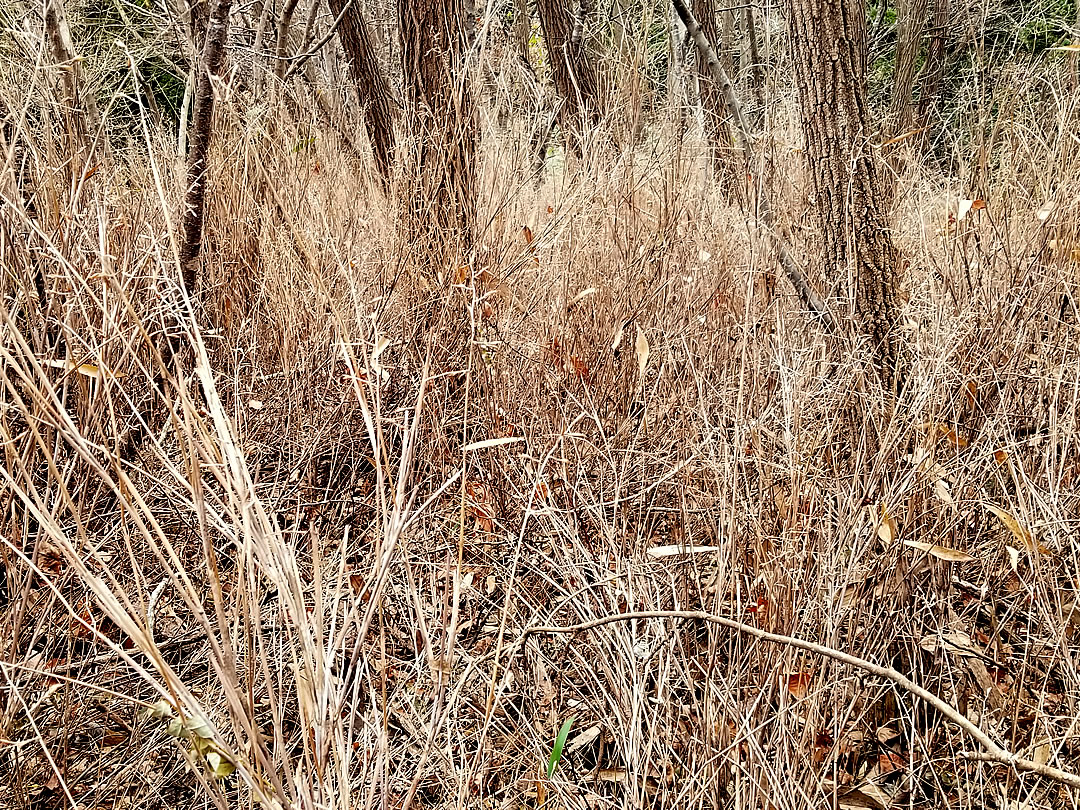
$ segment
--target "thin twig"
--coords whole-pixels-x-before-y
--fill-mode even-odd
[[[526,628],[522,635],[578,632],[618,622],[651,619],[692,619],[716,624],[759,639],[811,652],[865,671],[890,681],[932,706],[948,720],[955,723],[984,749],[984,754],[968,755],[972,758],[1007,765],[1019,771],[1028,771],[1080,790],[1080,775],[1024,759],[1000,746],[981,729],[943,699],[915,683],[898,671],[810,641],[769,632],[735,620],[700,611],[641,611],[607,616],[575,625],[562,627],[554,626]]]
[[[348,0],[329,28],[325,35],[307,51],[288,58],[292,63],[282,78],[282,82],[287,82],[307,60],[316,55],[331,40],[345,16],[353,6],[354,0]]]

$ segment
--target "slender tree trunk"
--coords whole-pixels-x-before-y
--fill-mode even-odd
[[[408,167],[409,197],[408,223],[413,238],[437,265],[456,255],[459,261],[471,250],[476,218],[475,157],[477,134],[476,108],[469,93],[464,61],[468,30],[463,0],[399,0],[398,8],[403,66],[404,101],[408,114],[410,158]]]
[[[277,29],[275,74],[279,79],[283,77],[287,68],[286,57],[286,51],[293,16],[299,0],[286,0],[282,7]]]
[[[269,0],[257,0],[254,9],[256,21],[255,26],[255,38],[252,48],[254,54],[262,54],[266,36],[271,26],[271,12],[273,3]],[[253,93],[257,95],[261,93],[266,85],[265,66],[260,58],[256,58],[253,69],[252,86]],[[312,5],[318,6],[317,2]]]
[[[532,23],[529,7],[529,0],[514,0],[514,12],[512,34],[514,42],[519,51],[521,56],[526,63],[530,64],[529,43]]]
[[[232,0],[214,0],[207,26],[196,82],[193,119],[189,135],[189,148],[187,164],[187,185],[181,222],[181,237],[179,256],[183,283],[189,292],[193,292],[197,282],[197,271],[202,242],[207,175],[207,168],[214,100],[213,81],[219,75],[224,58]]]
[[[815,201],[815,212],[822,233],[826,275],[834,278],[854,274],[856,311],[860,329],[870,338],[880,373],[890,387],[897,381],[900,364],[900,349],[897,332],[900,262],[892,240],[874,158],[869,148],[866,90],[866,15],[862,0],[787,0],[789,37],[805,142],[806,167]]]
[[[562,0],[537,0],[537,8],[554,83],[562,102],[560,125],[568,145],[580,154],[584,134],[600,122],[599,82],[594,63],[587,52],[584,32],[586,15],[589,9],[589,3]]]
[[[898,6],[898,38],[896,50],[894,83],[889,114],[890,135],[895,136],[908,130],[911,125],[911,105],[915,75],[915,66],[921,47],[929,0],[901,0]]]
[[[728,154],[733,145],[726,121],[727,117],[723,92],[713,79],[706,56],[699,50],[697,54],[697,64],[699,75],[700,93],[706,137],[711,149],[714,169],[722,185],[726,185],[732,178],[732,165]],[[717,22],[715,0],[693,0],[692,11],[703,34],[711,45],[717,43],[720,32]],[[725,73],[730,77],[730,54],[725,57],[722,46],[716,54]]]
[[[920,94],[919,117],[921,125],[925,126],[932,105],[936,103],[941,86],[944,73],[945,51],[945,32],[949,18],[949,0],[934,0],[934,11],[925,66],[923,73],[924,79]]]
[[[722,8],[719,17],[719,55],[721,63],[728,75],[737,81],[740,71],[740,61],[736,43],[735,16],[734,11],[728,8]]]
[[[341,20],[337,33],[349,63],[349,68],[364,115],[376,165],[384,184],[388,186],[392,175],[392,165],[395,142],[393,126],[393,101],[391,89],[378,60],[370,29],[355,0],[346,9],[347,0],[330,0],[329,5],[335,19],[340,16]]]
[[[97,107],[92,94],[86,91],[82,77],[82,69],[74,48],[64,9],[63,0],[46,0],[44,7],[44,26],[53,59],[61,74],[64,92],[65,122],[68,131],[69,147],[72,157],[89,148],[99,122]],[[79,155],[84,160],[86,155]]]
[[[744,20],[748,45],[749,73],[749,83],[755,104],[759,107],[763,107],[764,103],[763,91],[764,87],[764,65],[762,64],[758,41],[754,7],[749,2],[744,9]]]

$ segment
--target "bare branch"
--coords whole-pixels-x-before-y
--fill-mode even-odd
[[[1045,777],[1080,790],[1080,775],[1024,759],[1000,746],[980,728],[941,698],[915,683],[897,670],[806,640],[769,632],[735,620],[700,611],[643,611],[612,615],[566,627],[553,626],[526,628],[522,635],[579,632],[618,622],[651,619],[687,619],[709,622],[761,640],[811,652],[856,668],[888,680],[932,706],[947,719],[957,725],[984,749],[984,753],[971,755],[970,758],[998,763]]]

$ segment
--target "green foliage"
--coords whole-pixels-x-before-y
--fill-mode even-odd
[[[110,109],[109,129],[129,130],[140,114],[140,108],[159,111],[166,127],[178,125],[186,81],[185,58],[163,22],[160,9],[150,0],[87,0],[68,6],[69,21],[77,51],[87,58],[86,66],[95,83],[100,109]],[[138,71],[140,82],[137,97],[128,55]]]
[[[546,770],[546,774],[549,779],[553,776],[561,759],[567,737],[576,718],[572,716],[563,723],[558,733],[549,758]]]
[[[644,68],[646,80],[653,90],[661,93],[666,86],[668,73],[671,68],[670,61],[670,47],[668,23],[663,14],[658,13],[655,8],[648,18],[645,30],[646,60]]]
[[[1077,19],[1077,0],[1042,0],[1036,13],[1030,15],[1020,29],[1018,38],[1024,49],[1034,54],[1059,44],[1070,37],[1071,24]]]
[[[188,741],[190,745],[189,754],[193,762],[201,762],[213,779],[223,779],[231,775],[235,770],[235,766],[213,736],[213,731],[206,721],[198,717],[176,716],[169,701],[161,700],[144,711],[146,717],[162,720],[169,720],[167,731],[170,736]]]
[[[883,22],[885,26],[892,26],[896,24],[897,16],[895,2],[889,4],[885,11],[885,16]],[[882,2],[870,2],[868,5],[867,17],[871,23],[877,19],[881,9]]]

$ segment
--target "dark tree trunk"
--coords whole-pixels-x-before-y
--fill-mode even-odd
[[[410,159],[408,167],[409,199],[408,220],[412,238],[437,264],[455,254],[460,260],[472,247],[476,216],[475,159],[477,132],[476,109],[469,93],[464,61],[469,29],[462,0],[399,0],[398,8],[403,66],[404,101],[408,114]]]
[[[805,144],[806,167],[815,201],[815,212],[822,233],[825,271],[834,278],[845,278],[853,270],[856,311],[861,331],[869,337],[883,378],[892,386],[900,369],[900,350],[897,333],[900,262],[892,239],[873,155],[868,144],[868,117],[866,94],[866,16],[862,0],[787,0],[789,34]]]
[[[732,142],[727,122],[727,115],[723,92],[714,80],[705,55],[699,50],[697,54],[697,65],[699,74],[700,94],[706,136],[711,149],[714,168],[721,184],[728,185],[734,175],[731,157]],[[716,16],[715,0],[693,0],[692,11],[703,34],[711,45],[716,46],[720,32]],[[731,76],[731,59],[729,53],[726,58],[722,46],[715,52],[725,73]]]
[[[213,80],[220,72],[224,57],[232,0],[215,0],[208,22],[196,83],[193,119],[189,137],[189,148],[187,164],[187,184],[181,221],[181,237],[179,256],[183,283],[189,292],[193,292],[197,282],[197,272],[202,240],[207,176],[207,167],[213,111]]]
[[[583,135],[600,121],[599,83],[594,62],[587,53],[584,17],[589,8],[590,3],[561,0],[537,0],[537,8],[554,83],[562,103],[560,126],[569,145],[580,153]]]
[[[342,17],[337,33],[349,63],[349,68],[363,112],[377,168],[385,186],[390,183],[395,142],[393,126],[393,102],[391,90],[379,63],[369,27],[355,0],[346,9],[347,0],[329,0],[329,6],[335,18]]]

